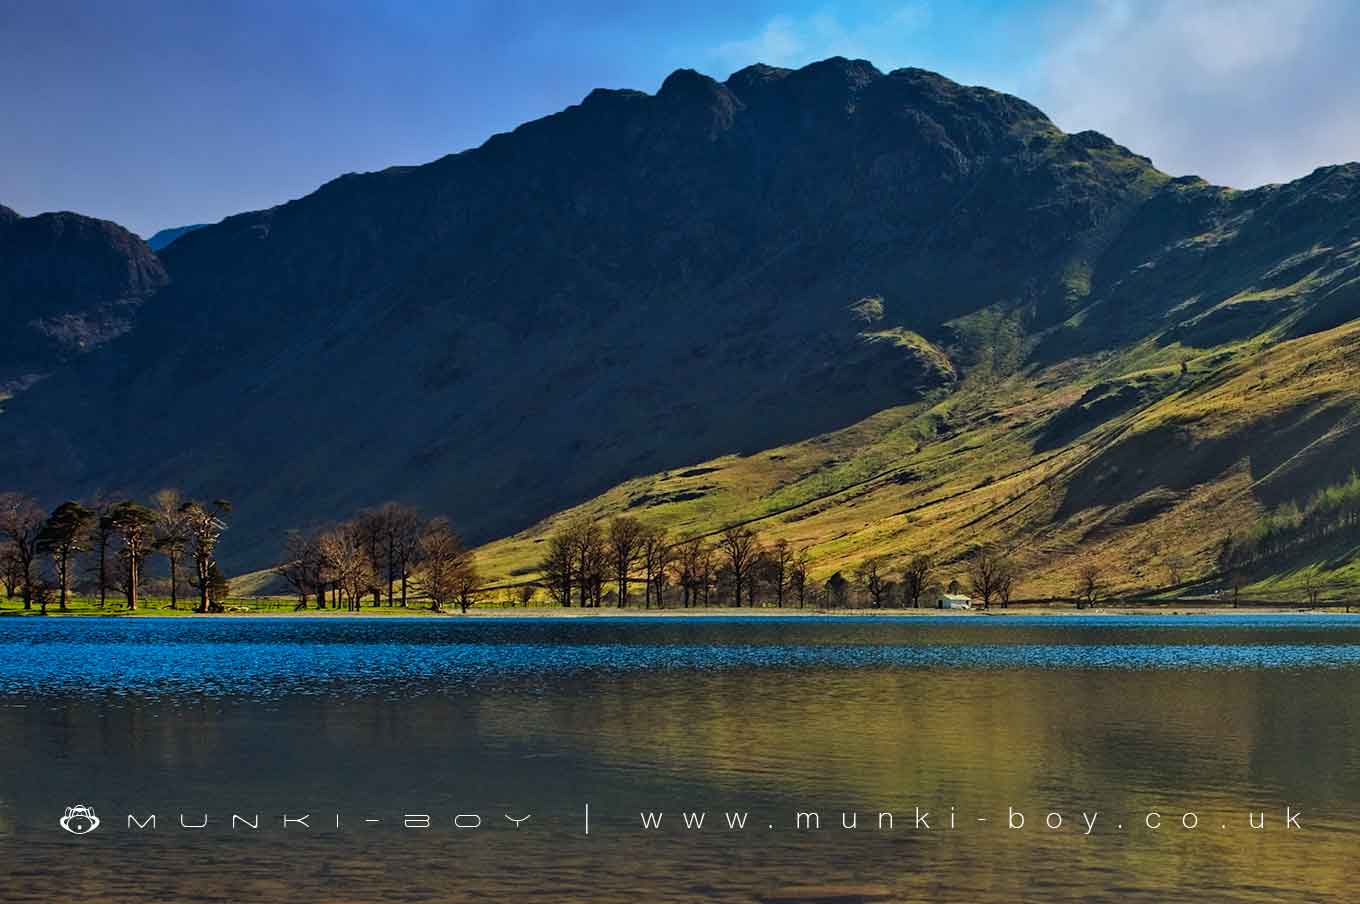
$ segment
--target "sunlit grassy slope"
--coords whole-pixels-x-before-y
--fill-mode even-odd
[[[1021,597],[1066,595],[1086,562],[1100,564],[1112,589],[1160,588],[1211,572],[1215,547],[1229,529],[1246,527],[1265,508],[1306,494],[1354,467],[1360,445],[1355,429],[1360,406],[1360,324],[1352,324],[1293,340],[1270,334],[1207,351],[1149,343],[992,379],[976,369],[953,394],[878,413],[850,428],[744,457],[728,456],[633,480],[480,551],[480,566],[492,582],[534,578],[547,536],[563,521],[581,515],[601,519],[625,512],[670,529],[676,537],[714,532],[734,523],[750,522],[768,539],[784,538],[811,551],[818,578],[878,555],[897,565],[921,551],[943,563],[943,577],[963,576],[962,559],[976,543],[997,542],[1012,550],[1024,569]],[[1290,569],[1323,567],[1360,586],[1360,569],[1345,551],[1332,550],[1326,563],[1295,563]],[[1260,576],[1266,585],[1290,580],[1284,573]]]

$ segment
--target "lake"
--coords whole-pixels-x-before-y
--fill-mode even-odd
[[[1291,616],[542,619],[370,618],[0,619],[0,899],[7,902],[258,901],[751,902],[783,885],[872,884],[897,901],[1351,901],[1360,813],[1360,616]],[[63,831],[57,820],[79,803],[101,820],[88,835]]]

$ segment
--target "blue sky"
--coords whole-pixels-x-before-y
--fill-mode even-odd
[[[26,214],[65,208],[115,220],[141,233],[272,205],[305,194],[340,173],[425,162],[580,100],[594,86],[654,89],[674,68],[692,67],[720,78],[753,61],[794,66],[835,54],[869,59],[884,70],[912,64],[1022,95],[1070,130],[1098,128],[1175,174],[1192,172],[1240,188],[1297,177],[1324,163],[1360,159],[1360,116],[1352,57],[1360,27],[1360,5],[1338,0],[1088,0],[841,2],[536,2],[275,2],[5,0],[0,6],[0,202]]]

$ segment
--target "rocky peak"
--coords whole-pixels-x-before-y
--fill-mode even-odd
[[[0,299],[0,317],[7,326],[0,338],[0,385],[34,372],[43,372],[73,354],[86,351],[129,329],[137,306],[169,281],[159,259],[141,239],[114,223],[68,212],[47,213],[25,218],[6,208],[0,210]]]
[[[704,101],[731,96],[725,86],[708,76],[691,69],[685,68],[674,71],[664,80],[656,96],[661,100],[673,102]]]
[[[743,68],[729,76],[725,84],[735,95],[747,102],[761,95],[771,87],[789,76],[795,70],[758,63]]]
[[[702,135],[710,140],[730,126],[741,103],[724,84],[691,69],[679,69],[665,79],[655,98],[662,115],[671,120],[671,131],[691,132],[691,137]]]
[[[851,91],[855,91],[883,77],[883,73],[869,62],[862,59],[851,60],[839,56],[811,63],[795,71],[792,76],[794,82],[838,88]]]

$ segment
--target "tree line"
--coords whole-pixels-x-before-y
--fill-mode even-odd
[[[624,514],[603,522],[581,517],[565,523],[547,538],[547,551],[539,563],[542,582],[552,602],[563,607],[629,606],[637,602],[645,608],[665,608],[668,596],[682,608],[719,606],[750,607],[761,605],[831,608],[850,606],[856,595],[868,608],[921,607],[935,593],[945,589],[956,591],[962,586],[958,580],[944,582],[932,557],[916,554],[902,566],[893,568],[883,556],[866,559],[847,576],[838,571],[819,584],[809,580],[810,553],[781,538],[770,543],[751,525],[733,525],[715,534],[677,539],[665,529]],[[1010,603],[1020,571],[1012,557],[992,546],[981,546],[966,561],[967,588],[985,605]]]
[[[942,593],[955,594],[966,593],[984,608],[990,608],[993,603],[1008,607],[1018,586],[1020,569],[1014,556],[997,545],[983,544],[974,547],[959,565],[964,576],[946,579],[933,557],[923,554],[913,556],[896,572],[887,567],[885,558],[869,558],[853,569],[851,579],[846,579],[838,572],[829,579],[828,585],[837,584],[831,595],[843,597],[854,589],[874,608],[921,608],[923,602]]]
[[[530,606],[541,588],[555,606],[582,608],[679,605],[684,608],[727,606],[921,608],[937,593],[966,591],[982,608],[1011,604],[1021,572],[1015,557],[1000,546],[978,545],[953,567],[962,574],[946,580],[933,557],[920,553],[895,566],[885,557],[869,557],[846,574],[838,571],[819,584],[809,580],[810,552],[783,539],[768,541],[750,524],[730,526],[717,533],[683,537],[625,514],[603,521],[580,517],[565,522],[548,537],[538,579],[502,586],[510,605]],[[0,493],[0,574],[9,597],[22,594],[25,610],[55,603],[65,611],[72,586],[87,586],[105,608],[110,591],[121,593],[130,611],[138,608],[151,556],[165,559],[170,608],[177,608],[185,586],[197,592],[196,612],[221,611],[230,586],[215,557],[231,508],[229,502],[185,500],[176,490],[162,490],[146,504],[118,497],[64,502],[49,513],[23,493]],[[464,613],[487,595],[471,552],[446,518],[426,518],[411,508],[390,501],[333,526],[287,532],[275,571],[297,596],[297,608],[360,610],[364,604],[408,607],[414,600],[436,612],[456,604]],[[1287,530],[1309,537],[1360,526],[1360,476],[1318,494],[1305,509],[1277,516],[1269,531],[1256,531],[1250,544],[1229,538],[1219,558],[1237,562]],[[1093,562],[1079,568],[1072,596],[1078,608],[1095,606],[1105,593],[1102,568]]]
[[[875,609],[933,607],[940,593],[966,594],[981,608],[1008,607],[1016,597],[1023,571],[1017,554],[1000,544],[976,544],[962,557],[942,564],[926,553],[905,558],[867,557],[847,573],[838,570],[820,583],[809,578],[810,552],[781,538],[770,542],[749,524],[732,526],[713,534],[676,538],[665,529],[624,514],[604,521],[578,517],[559,526],[546,540],[546,552],[537,565],[550,602],[561,607],[641,606],[664,608],[669,600],[682,608],[764,606],[830,609],[851,607]],[[1078,566],[1068,598],[1079,609],[1094,607],[1108,597],[1106,568],[1093,559]],[[532,598],[532,583],[520,586]]]
[[[766,546],[754,529],[746,526],[729,527],[714,538],[675,539],[665,528],[644,523],[632,516],[618,516],[604,523],[581,517],[566,523],[548,538],[546,553],[539,564],[542,583],[552,603],[565,607],[629,606],[640,589],[643,608],[665,607],[668,591],[678,595],[682,607],[711,606],[720,598],[735,606],[755,606],[759,598],[769,598],[781,606],[796,600],[801,606],[807,601],[808,554],[783,540]]]
[[[479,577],[473,556],[446,518],[425,519],[414,509],[391,502],[360,512],[356,517],[339,524],[307,531],[289,531],[275,573],[284,579],[298,597],[298,610],[314,601],[315,607],[359,611],[366,599],[374,606],[407,607],[415,590],[432,612],[456,604],[465,612],[476,602],[479,592]]]
[[[168,489],[157,492],[148,505],[132,499],[101,496],[87,501],[65,501],[48,513],[30,496],[17,492],[0,493],[0,575],[8,598],[21,594],[25,610],[39,608],[44,614],[52,602],[65,611],[74,586],[88,586],[98,598],[101,609],[107,606],[110,590],[121,594],[131,612],[138,608],[152,555],[167,560],[170,607],[177,609],[184,586],[197,591],[196,612],[220,611],[230,586],[215,556],[231,507],[225,499],[206,502],[184,499],[177,490]]]
[[[1317,490],[1302,506],[1292,502],[1281,506],[1263,516],[1244,533],[1231,532],[1225,536],[1218,550],[1218,567],[1221,572],[1228,574],[1280,555],[1339,536],[1360,533],[1360,472],[1353,472],[1346,481]]]

